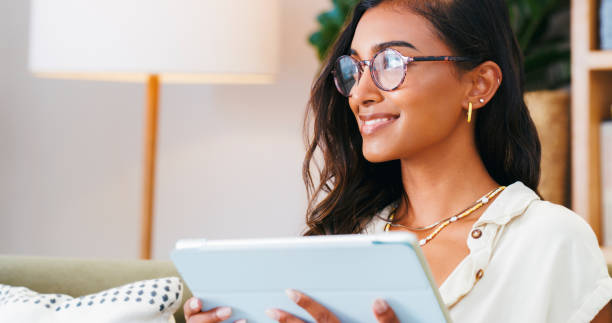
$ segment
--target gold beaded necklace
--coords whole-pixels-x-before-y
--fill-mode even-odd
[[[389,231],[390,226],[406,228],[413,231],[422,231],[436,227],[436,229],[424,239],[419,240],[419,245],[422,246],[432,240],[442,230],[451,223],[455,222],[471,214],[489,202],[493,198],[506,188],[505,186],[501,186],[484,195],[472,205],[459,214],[437,222],[431,225],[415,228],[399,224],[392,223],[397,209],[397,207],[390,215],[384,228],[384,231]]]

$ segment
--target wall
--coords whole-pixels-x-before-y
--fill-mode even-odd
[[[0,0],[0,186],[0,253],[81,257],[134,258],[138,256],[144,104],[145,89],[143,84],[35,79],[27,69],[29,2]],[[273,85],[165,85],[161,87],[160,116],[154,237],[154,258],[166,259],[176,240],[185,237],[229,238],[246,237],[289,236],[298,234],[303,228],[306,199],[301,177],[301,165],[304,149],[301,133],[301,122],[311,83],[318,67],[315,52],[306,42],[308,34],[316,29],[315,15],[331,6],[329,0],[281,0],[282,30],[282,48],[279,81]]]

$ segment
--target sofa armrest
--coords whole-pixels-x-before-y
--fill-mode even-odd
[[[170,276],[180,277],[171,261],[137,260],[111,260],[20,256],[0,255],[0,283],[15,286],[23,286],[40,293],[56,293],[65,294],[75,297],[94,293],[131,282]],[[181,305],[175,314],[176,323],[185,322]],[[182,303],[187,299],[191,297],[191,293],[185,285]]]

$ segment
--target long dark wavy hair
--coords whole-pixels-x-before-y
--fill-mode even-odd
[[[535,191],[539,183],[541,150],[538,135],[523,98],[524,82],[523,56],[510,25],[508,11],[505,0],[364,0],[357,5],[350,19],[329,52],[318,77],[313,84],[304,122],[304,133],[307,144],[307,150],[303,165],[303,176],[309,200],[306,217],[308,229],[303,235],[346,234],[361,232],[376,213],[389,204],[402,198],[407,198],[403,188],[399,160],[377,163],[369,163],[362,154],[362,138],[346,97],[342,96],[335,88],[332,72],[334,63],[338,57],[349,53],[351,43],[359,20],[367,10],[387,1],[392,1],[427,19],[435,28],[439,37],[450,47],[454,55],[472,57],[476,61],[455,63],[459,71],[472,69],[486,61],[492,61],[500,65],[504,79],[495,95],[478,113],[475,125],[475,138],[478,151],[489,174],[498,184],[507,185],[520,181]],[[313,179],[311,166],[315,166],[318,184]],[[317,160],[322,161],[322,165],[317,165]]]

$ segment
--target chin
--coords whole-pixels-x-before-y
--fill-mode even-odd
[[[364,158],[368,161],[372,163],[380,163],[387,162],[393,160],[398,159],[398,157],[391,153],[387,151],[381,150],[374,150],[366,149],[366,146],[362,151]]]

